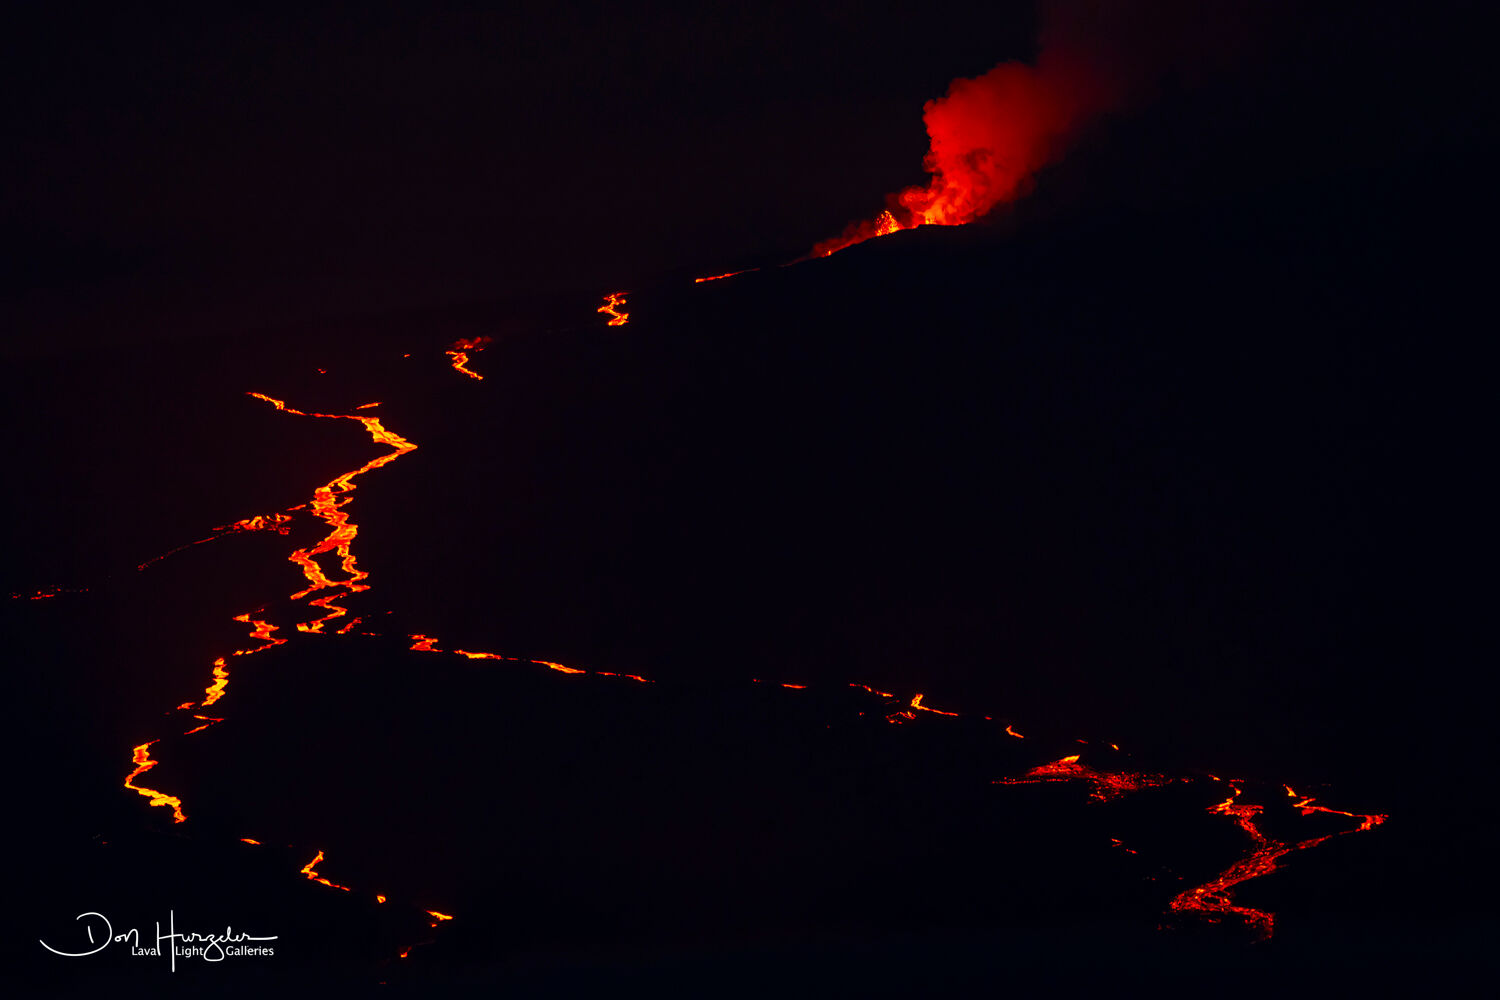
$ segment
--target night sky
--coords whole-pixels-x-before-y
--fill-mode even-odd
[[[942,94],[950,80],[1035,54],[1038,18],[1030,3],[992,4],[735,5],[686,13],[667,5],[608,12],[556,3],[502,12],[474,4],[347,6],[233,17],[214,11],[102,12],[75,19],[52,7],[8,11],[4,73],[7,176],[2,197],[8,339],[25,345],[167,336],[214,337],[310,317],[495,298],[527,289],[625,284],[669,268],[729,268],[747,259],[788,258],[879,206],[885,193],[922,179],[922,102]],[[1116,159],[1055,196],[1074,206],[1108,196],[1175,197],[1186,187],[1231,193],[1290,178],[1407,162],[1472,147],[1472,72],[1458,27],[1360,5],[1358,15],[1301,4],[1229,4],[1209,19],[1191,3],[1149,3],[1117,47],[1158,52],[1143,95],[1128,112],[1176,102],[1156,133],[1111,135],[1098,149]]]
[[[843,702],[736,693],[746,678],[935,691],[933,703],[1027,722],[1042,739],[1117,738],[1158,766],[1305,780],[1408,822],[1264,898],[1327,936],[1292,937],[1290,969],[1333,940],[1348,964],[1393,941],[1455,963],[1486,930],[1463,860],[1489,815],[1449,763],[1493,757],[1464,626],[1479,602],[1453,556],[1473,546],[1477,330],[1468,306],[1479,264],[1464,252],[1494,149],[1480,127],[1477,32],[1390,6],[1156,2],[1104,17],[1108,4],[754,4],[685,11],[665,6],[307,5],[295,12],[8,10],[0,30],[6,175],[0,189],[0,306],[11,470],[3,590],[90,589],[6,608],[15,659],[12,719],[35,760],[29,842],[70,906],[181,905],[84,856],[109,837],[182,880],[272,813],[286,841],[337,848],[345,875],[485,914],[424,968],[497,970],[486,933],[511,957],[577,946],[557,929],[578,920],[616,958],[689,937],[679,913],[699,905],[720,943],[679,945],[718,982],[751,961],[724,956],[856,911],[927,958],[958,954],[952,986],[987,979],[990,912],[967,883],[1014,892],[1008,954],[1027,952],[1027,911],[1073,929],[1126,912],[1137,883],[1100,862],[1060,891],[990,869],[992,856],[1062,858],[1092,843],[1050,799],[1025,823],[968,797],[989,737],[892,736],[843,725]],[[312,643],[236,683],[241,725],[175,773],[206,833],[182,841],[117,786],[131,747],[239,632],[224,622],[288,583],[277,535],[225,539],[137,573],[135,565],[236,518],[304,503],[309,487],[370,458],[367,438],[265,411],[249,389],[333,413],[373,398],[421,450],[373,476],[354,506],[381,591],[356,598],[389,635],[357,647]],[[1128,92],[1035,176],[1028,196],[963,229],[921,229],[781,269],[924,176],[923,103],[1004,60],[1035,60],[1049,24],[1109,55]],[[621,701],[430,666],[400,635],[661,679]],[[234,861],[221,899],[198,887],[193,903],[280,920],[273,869]],[[365,924],[341,910],[334,967],[304,949],[289,968],[368,981]],[[783,881],[800,872],[838,902],[784,919]],[[446,366],[444,345],[492,334],[472,386]],[[632,324],[607,335],[594,308],[613,289],[631,290]],[[863,864],[945,872],[941,891],[864,875]],[[838,979],[851,945],[780,962]],[[1162,958],[1203,974],[1224,956],[1217,941]],[[385,774],[433,786],[422,809],[386,793]],[[748,267],[762,272],[700,289],[689,278]],[[662,894],[654,910],[599,902]],[[470,797],[501,772],[505,796]],[[490,855],[534,861],[516,877]],[[21,894],[53,891],[33,872]]]

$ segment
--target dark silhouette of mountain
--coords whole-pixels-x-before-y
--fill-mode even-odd
[[[977,228],[906,231],[818,260],[699,285],[674,274],[628,288],[628,325],[606,327],[593,292],[306,328],[143,357],[126,351],[32,366],[11,385],[16,425],[47,428],[20,441],[17,467],[50,470],[13,495],[10,590],[79,583],[87,592],[6,604],[17,732],[10,780],[28,838],[17,917],[65,935],[75,913],[110,908],[130,927],[164,917],[282,934],[277,961],[248,967],[251,978],[600,989],[637,977],[664,989],[931,989],[1009,980],[1117,982],[1124,972],[1184,983],[1233,968],[1257,984],[1289,976],[1337,981],[1411,961],[1460,961],[1484,925],[1428,866],[1481,826],[1452,775],[1433,783],[1434,763],[1482,756],[1478,731],[1452,723],[1464,673],[1421,657],[1438,592],[1416,586],[1427,555],[1406,531],[1430,487],[1409,460],[1461,447],[1429,407],[1446,261],[1425,252],[1432,213],[1399,199],[1413,179],[1400,168],[1147,205],[1123,196],[1088,214],[1040,198]],[[280,414],[247,390],[318,413],[372,413],[419,448],[362,478],[348,508],[371,591],[342,601],[373,635],[295,635],[287,595],[303,584],[286,554],[324,529],[234,533],[136,570],[136,564],[234,521],[306,503],[315,487],[381,453],[356,423]],[[1323,804],[1392,820],[1306,851],[1235,898],[1278,915],[1277,937],[1255,947],[1235,922],[1158,932],[1170,899],[1244,856],[1244,831],[1207,809],[1223,795],[1208,773],[1315,792]],[[204,689],[214,657],[247,643],[234,615],[261,608],[291,643],[235,662],[211,730],[177,737],[163,711]],[[1071,752],[1094,766],[1193,779],[1094,802],[1085,783],[992,786]],[[162,736],[147,785],[181,795],[191,820],[180,826],[121,787],[133,746]],[[95,964],[40,955],[39,980],[87,988],[139,970],[118,953]],[[466,380],[441,354],[452,340],[492,335]],[[454,650],[489,651],[518,661],[468,660]],[[214,967],[181,973],[219,988]],[[457,914],[433,929],[424,909]]]

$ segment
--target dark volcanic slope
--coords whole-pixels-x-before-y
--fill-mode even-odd
[[[1255,203],[1000,223],[988,230],[906,232],[821,260],[697,286],[684,280],[630,290],[628,326],[608,328],[585,297],[451,315],[139,363],[81,362],[21,398],[74,421],[57,429],[58,481],[11,499],[36,530],[15,563],[87,576],[88,594],[11,604],[32,803],[55,840],[35,847],[34,894],[83,908],[176,906],[330,934],[328,951],[290,945],[289,967],[383,977],[390,948],[426,932],[418,908],[461,914],[413,964],[432,974],[496,970],[561,952],[586,965],[617,948],[733,970],[762,949],[835,970],[883,940],[981,979],[997,939],[1015,954],[1020,927],[1053,926],[1123,952],[1180,888],[1213,876],[1244,849],[1203,783],[1154,791],[1138,805],[1091,803],[1078,785],[995,789],[988,782],[1063,755],[1079,738],[1119,744],[1155,769],[1336,785],[1327,804],[1375,813],[1415,806],[1414,762],[1390,720],[1424,709],[1426,692],[1404,677],[1409,626],[1386,611],[1411,558],[1388,534],[1410,494],[1395,464],[1419,430],[1392,415],[1412,337],[1411,271],[1372,241],[1365,206],[1402,180],[1371,173],[1362,184],[1267,192]],[[380,399],[380,418],[419,449],[362,479],[350,509],[373,590],[346,602],[384,637],[306,637],[238,664],[215,729],[163,743],[154,786],[180,792],[193,819],[179,828],[120,788],[131,746],[163,734],[160,712],[203,689],[213,657],[245,643],[231,616],[262,606],[274,621],[299,578],[284,552],[318,535],[244,535],[189,549],[139,573],[133,564],[237,519],[305,502],[314,487],[378,454],[353,426],[287,415],[239,395],[250,389],[323,413]],[[1320,848],[1333,888],[1299,895],[1319,857],[1244,894],[1305,928],[1347,908],[1404,913],[1414,904],[1401,859],[1372,847],[1383,830]],[[652,685],[408,651],[411,632],[460,648],[654,678]],[[854,681],[964,714],[893,726],[847,686]],[[443,343],[490,332],[474,382],[445,366]],[[314,849],[328,851],[323,876],[358,889],[347,897],[296,875]],[[1191,972],[1219,960],[1213,941],[1164,947]],[[1155,845],[1148,861],[1110,845],[1123,829]],[[378,890],[403,908],[389,917],[367,898]]]

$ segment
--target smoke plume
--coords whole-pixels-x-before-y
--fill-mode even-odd
[[[924,104],[924,120],[931,144],[922,166],[931,175],[928,183],[888,195],[886,210],[873,219],[854,223],[838,237],[816,245],[813,255],[824,256],[871,237],[924,224],[957,225],[968,223],[1025,194],[1037,171],[1060,158],[1085,130],[1102,115],[1147,99],[1154,85],[1170,71],[1186,81],[1230,60],[1248,35],[1249,11],[1236,3],[1197,4],[1179,0],[1112,2],[1108,0],[1060,0],[1045,5],[1035,63],[1012,61],[999,64],[979,77],[954,79],[945,95]]]

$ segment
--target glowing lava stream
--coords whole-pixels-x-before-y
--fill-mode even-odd
[[[303,505],[292,510],[310,506],[311,511],[332,529],[315,547],[294,550],[288,558],[300,566],[309,586],[289,597],[296,602],[319,590],[342,588],[347,595],[370,589],[364,581],[369,575],[358,568],[351,546],[358,529],[342,508],[350,501],[356,477],[380,467],[415,449],[416,445],[385,429],[377,417],[308,413],[288,407],[284,402],[253,391],[250,395],[270,403],[279,410],[297,415],[354,420],[362,424],[375,442],[388,445],[392,450],[316,489],[311,505]],[[149,743],[136,749],[134,760],[138,768],[126,779],[125,786],[152,799],[152,805],[172,805],[175,823],[186,821],[180,799],[133,783],[158,762],[149,760]],[[297,623],[299,631],[320,632],[327,622],[348,614],[346,609],[334,603],[339,594],[335,592],[307,602],[329,613],[309,623]],[[208,707],[224,696],[230,676],[225,657],[214,660],[211,683],[205,690],[202,707]],[[253,649],[235,651],[233,655],[247,655],[280,645],[286,641],[270,636],[276,625],[252,619],[248,612],[234,619],[255,626],[251,634],[265,644]],[[238,530],[280,530],[291,517],[288,513],[248,519],[215,531],[219,533]],[[346,580],[330,580],[315,558],[329,551],[337,555]],[[204,716],[195,717],[208,724],[194,727],[183,735],[199,732],[223,720]],[[180,711],[194,707],[191,702],[179,706]]]
[[[149,741],[134,748],[132,758],[137,767],[125,779],[124,786],[150,799],[150,806],[166,806],[172,809],[175,823],[184,823],[187,817],[182,811],[180,798],[136,784],[136,780],[160,763],[150,757],[150,748],[156,741]]]
[[[1384,822],[1388,816],[1375,814],[1362,815],[1312,805],[1313,799],[1305,798],[1292,804],[1305,815],[1322,812],[1345,816],[1360,821],[1357,827],[1294,842],[1282,842],[1267,837],[1255,824],[1255,817],[1263,812],[1263,806],[1236,802],[1243,791],[1236,782],[1230,782],[1231,792],[1228,798],[1210,807],[1208,811],[1232,818],[1251,839],[1255,846],[1252,852],[1208,882],[1180,893],[1168,904],[1173,913],[1188,913],[1215,923],[1230,915],[1241,918],[1257,937],[1263,940],[1271,936],[1274,926],[1274,914],[1253,908],[1234,905],[1232,889],[1237,885],[1275,871],[1281,858],[1291,853],[1308,849],[1343,834],[1367,831]],[[1288,797],[1297,798],[1296,794],[1287,786]]]
[[[321,632],[329,622],[349,614],[335,600],[369,590],[368,573],[359,568],[351,547],[359,529],[346,511],[358,476],[384,466],[417,447],[370,415],[307,413],[261,393],[248,393],[285,413],[327,419],[345,419],[359,422],[375,442],[391,450],[315,489],[312,501],[281,514],[259,516],[218,528],[208,540],[238,531],[271,530],[286,534],[291,511],[308,510],[330,529],[318,544],[294,550],[287,558],[298,566],[307,585],[288,598],[321,609],[321,616],[295,626],[301,632]],[[1348,832],[1366,831],[1386,820],[1384,816],[1349,813],[1319,805],[1286,786],[1287,795],[1304,816],[1320,812],[1359,820],[1357,830],[1340,831],[1296,842],[1282,842],[1268,839],[1253,822],[1263,807],[1237,803],[1240,787],[1232,784],[1232,794],[1210,810],[1233,818],[1254,842],[1254,851],[1206,884],[1181,893],[1170,901],[1170,910],[1216,920],[1230,914],[1241,918],[1262,937],[1271,934],[1272,914],[1232,904],[1231,891],[1238,884],[1275,870],[1279,858]],[[1101,771],[1083,764],[1076,753],[1032,768],[1018,777],[996,779],[995,786],[1081,780],[1089,784],[1093,800],[1104,801],[1144,789],[1193,779],[1146,773]],[[170,807],[175,824],[187,819],[180,798],[138,783],[159,762],[150,755],[155,739],[132,748],[133,768],[123,786],[148,799],[151,806]],[[893,695],[863,684],[850,684],[883,700],[884,719],[894,725],[914,721],[919,711],[943,718],[956,718],[960,713],[928,707],[918,692],[905,705]],[[259,617],[263,609],[236,616],[260,645],[233,651],[230,656],[254,655],[288,642],[272,635],[279,627]],[[230,675],[226,656],[213,662],[212,679],[200,701],[178,704],[178,712],[211,706],[226,696]],[[591,672],[554,662],[453,648],[447,653],[469,659],[534,664],[569,676]],[[476,379],[482,377],[466,368],[464,350],[479,350],[487,338],[456,342],[450,354],[456,370]],[[624,325],[629,315],[619,310],[625,303],[625,293],[612,293],[599,311],[612,317],[609,325]],[[321,849],[300,871],[306,878],[343,891],[351,890],[317,874],[325,855]],[[443,654],[435,637],[413,633],[411,650]],[[193,714],[195,725],[182,735],[193,735],[224,720],[214,715]],[[332,553],[341,577],[331,578],[319,559]],[[595,675],[653,683],[640,675],[595,671]],[[453,918],[437,911],[427,911],[436,925]],[[1025,738],[1007,722],[1003,732],[1017,739]],[[336,633],[347,634],[360,619],[354,617]],[[807,685],[781,682],[781,687],[803,691]]]
[[[1188,779],[1175,779],[1165,775],[1140,772],[1103,772],[1079,763],[1080,755],[1070,755],[1053,762],[1032,768],[1019,777],[996,779],[994,785],[1023,785],[1058,781],[1085,780],[1091,785],[1091,798],[1101,801],[1117,798],[1128,793],[1151,787],[1156,787]]]
[[[1294,842],[1277,841],[1266,837],[1254,822],[1263,806],[1237,802],[1243,791],[1238,782],[1230,781],[1230,796],[1208,808],[1210,812],[1232,818],[1255,844],[1252,851],[1210,881],[1178,894],[1168,904],[1171,912],[1189,914],[1215,923],[1230,915],[1240,918],[1257,938],[1264,940],[1272,936],[1274,913],[1233,904],[1233,887],[1277,870],[1279,859],[1291,853],[1310,848],[1340,835],[1368,831],[1388,819],[1385,815],[1360,814],[1314,805],[1314,798],[1299,796],[1286,785],[1287,797],[1297,800],[1290,804],[1305,816],[1318,812],[1342,816],[1358,821],[1358,826]],[[1080,763],[1080,755],[1071,755],[1032,768],[1019,777],[995,779],[995,785],[1020,785],[1079,780],[1086,781],[1091,787],[1091,798],[1101,802],[1149,788],[1193,780],[1152,773],[1100,771]],[[1124,847],[1132,855],[1140,852]],[[1123,848],[1118,838],[1111,841]]]
[[[324,853],[320,848],[314,858],[299,871],[309,879],[342,891],[353,891],[348,887],[334,883],[325,877],[319,876],[314,867],[324,861]]]
[[[606,295],[604,305],[595,311],[610,316],[607,326],[622,326],[628,322],[629,314],[625,312],[620,311],[626,303],[626,292],[617,292]]]
[[[294,415],[359,421],[375,442],[389,446],[392,450],[316,489],[311,503],[290,508],[288,512],[252,518],[215,529],[214,535],[189,545],[196,545],[236,531],[273,530],[286,535],[292,511],[307,509],[329,527],[329,533],[313,547],[295,549],[287,559],[298,565],[308,585],[290,597],[329,612],[309,623],[297,623],[299,632],[320,632],[325,624],[348,613],[334,599],[368,590],[368,573],[359,568],[351,547],[359,529],[344,509],[351,499],[356,477],[385,465],[418,446],[385,428],[377,417],[353,415],[310,413],[288,407],[285,402],[254,392],[248,394]],[[151,757],[152,740],[133,748],[132,760],[135,766],[123,786],[149,799],[152,806],[170,807],[176,824],[187,820],[179,797],[139,784],[138,780],[160,763]],[[256,616],[264,612],[260,609],[233,618],[251,628],[250,637],[259,640],[261,645],[232,651],[232,656],[248,656],[283,645],[289,640],[273,636],[279,627]],[[230,675],[225,656],[213,661],[212,680],[199,703],[189,701],[176,706],[176,711],[185,712],[200,705],[205,708],[225,697]],[[316,867],[325,859],[322,849],[300,871],[306,878],[342,891],[352,891],[318,874]],[[317,560],[327,553],[335,554],[344,579],[331,579]],[[225,720],[220,717],[196,714],[191,717],[201,724],[185,731],[184,736],[195,734]],[[436,911],[427,911],[434,919],[431,926],[454,918]],[[180,547],[138,566],[138,570],[187,546]],[[489,338],[464,343],[472,350],[482,346]],[[354,618],[337,634],[346,634],[360,619]],[[307,600],[310,596],[326,589],[335,592]],[[260,843],[252,838],[239,838],[248,845]],[[455,358],[455,367],[463,370],[461,359]],[[365,404],[355,409],[366,409],[380,404]]]
[[[492,341],[492,337],[482,336],[476,338],[461,339],[452,343],[446,353],[451,360],[452,367],[457,371],[476,380],[482,380],[483,376],[467,367],[470,360],[469,352],[477,353],[485,348]]]
[[[289,598],[297,602],[320,590],[342,588],[347,595],[370,589],[364,582],[369,573],[359,569],[351,547],[358,529],[343,508],[350,501],[356,477],[380,467],[415,449],[416,445],[385,429],[377,417],[308,413],[288,407],[284,402],[253,391],[250,395],[270,403],[279,410],[297,415],[354,420],[362,424],[375,442],[388,445],[392,450],[316,489],[310,505],[302,505],[291,510],[308,508],[332,529],[319,543],[309,548],[298,548],[288,558],[300,567],[309,585]],[[126,781],[126,786],[152,799],[152,805],[172,805],[175,822],[186,821],[179,798],[134,784],[135,780],[156,764],[148,754],[149,743],[135,749],[136,769]],[[251,655],[287,642],[271,635],[278,627],[245,613],[233,619],[253,627],[250,635],[263,643],[258,647],[233,651],[233,655]],[[347,610],[335,604],[336,592],[307,602],[329,613],[309,623],[297,623],[298,631],[319,632],[328,621],[347,615]],[[225,657],[219,657],[213,664],[212,681],[206,689],[200,706],[207,708],[224,696],[230,676]],[[279,514],[242,521],[218,530],[260,530],[269,525],[280,529],[291,516]],[[315,558],[331,551],[338,557],[345,579],[331,581]],[[204,716],[194,717],[207,723],[189,730],[185,735],[201,731],[222,720]],[[177,707],[184,711],[195,706],[191,701]]]
[[[311,505],[311,511],[332,529],[326,537],[310,548],[295,550],[288,558],[299,565],[308,583],[306,588],[289,596],[291,600],[302,600],[315,591],[342,587],[348,596],[370,588],[363,582],[369,574],[359,569],[351,548],[358,529],[342,508],[353,498],[349,495],[356,489],[354,478],[386,465],[416,448],[415,444],[385,429],[378,417],[334,414],[309,413],[288,407],[284,402],[253,391],[250,396],[269,402],[282,412],[328,419],[348,419],[361,423],[376,443],[390,446],[393,450],[371,460],[356,470],[343,474],[316,490]],[[298,623],[298,631],[320,632],[326,623],[348,614],[346,609],[334,603],[340,595],[335,593],[309,601],[311,605],[328,610],[328,614],[310,623]],[[331,552],[336,555],[346,580],[331,580],[315,558]]]
[[[699,284],[721,280],[747,273],[758,271],[760,268],[750,268],[709,276],[695,278],[694,282]]]
[[[201,539],[178,546],[137,565],[137,571],[143,571],[152,565],[177,553],[197,545],[209,543],[230,534],[260,531],[269,531],[284,535],[290,530],[290,523],[293,519],[291,512],[304,509],[306,505],[300,505],[281,512],[268,515],[259,515],[214,528],[212,534]]]

